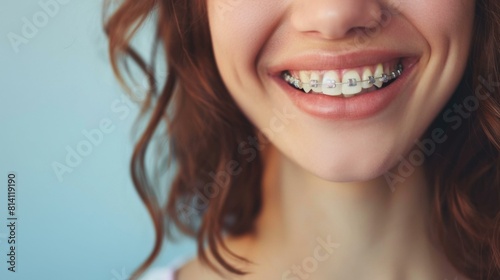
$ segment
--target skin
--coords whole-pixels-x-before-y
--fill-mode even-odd
[[[255,264],[242,264],[228,258],[233,264],[253,273],[243,277],[225,277],[232,279],[465,279],[450,265],[429,234],[429,186],[421,164],[394,186],[387,179],[387,173],[398,174],[401,159],[416,148],[415,143],[438,114],[457,86],[464,71],[472,35],[474,0],[442,0],[438,1],[312,0],[281,1],[255,0],[207,0],[209,20],[217,66],[228,89],[241,109],[257,128],[265,133],[269,140],[262,151],[265,163],[263,184],[264,196],[263,212],[258,219],[255,233],[236,239],[228,239],[229,248]],[[299,110],[269,76],[269,69],[279,61],[310,48],[342,55],[355,50],[375,48],[397,50],[419,58],[418,63],[397,99],[381,112],[371,117],[358,120],[329,120],[311,116]],[[195,259],[180,270],[179,279],[225,279],[211,271]],[[334,251],[315,256],[318,238],[337,244]],[[379,30],[361,42],[359,31],[365,27]],[[276,125],[276,111],[285,112],[286,120]]]

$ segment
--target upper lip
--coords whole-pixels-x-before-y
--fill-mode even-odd
[[[339,54],[320,50],[309,50],[305,52],[296,54],[276,63],[268,68],[269,74],[273,76],[280,75],[283,71],[290,70],[325,70],[348,69],[373,65],[390,61],[396,59],[416,56],[416,54],[407,53],[399,51],[389,50],[367,50],[343,54]]]

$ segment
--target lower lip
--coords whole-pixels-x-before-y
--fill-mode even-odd
[[[322,94],[306,93],[291,86],[279,76],[274,77],[278,84],[282,87],[293,102],[300,110],[315,117],[338,120],[342,119],[349,120],[363,119],[372,117],[380,113],[391,104],[402,91],[417,62],[416,60],[409,63],[403,62],[404,69],[403,74],[388,86],[384,88],[368,93],[362,94],[347,98],[339,96],[330,96]]]

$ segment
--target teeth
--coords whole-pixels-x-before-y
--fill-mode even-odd
[[[311,72],[310,81],[310,85],[313,91],[314,92],[318,93],[322,93],[322,89],[320,76],[318,72],[314,71]]]
[[[310,81],[310,72],[308,71],[300,71],[300,75],[299,75],[301,82],[302,80],[303,86],[303,90],[307,93],[309,93],[311,90],[311,86],[309,85]]]
[[[348,96],[356,94],[362,91],[362,87],[360,82],[359,81],[361,80],[360,76],[357,71],[351,70],[346,72],[343,76],[342,84],[342,93],[346,96]]]
[[[390,74],[390,73],[392,69],[389,69],[388,66],[383,66],[383,73]]]
[[[378,88],[382,87],[383,83],[382,78],[379,77],[382,77],[384,74],[383,70],[383,66],[382,64],[378,64],[376,67],[374,74],[375,77],[377,77],[375,83],[374,83]]]
[[[329,95],[335,96],[343,94],[342,93],[342,86],[335,84],[340,81],[338,74],[334,71],[327,71],[324,75],[323,79],[322,90],[324,94]]]
[[[358,70],[346,70],[341,79],[338,71],[331,70],[329,71],[298,71],[294,73],[299,77],[297,78],[289,72],[284,72],[282,76],[286,82],[298,89],[302,89],[305,93],[314,92],[333,96],[337,96],[342,94],[347,97],[355,95],[361,92],[370,92],[382,87],[384,83],[397,78],[402,75],[403,69],[402,65],[398,64],[395,69],[384,69],[383,64],[378,64],[373,68],[367,67],[362,68],[362,72]],[[374,73],[372,73],[372,69],[375,69]],[[372,88],[374,84],[376,87]]]
[[[370,83],[370,78],[374,76],[369,68],[365,68],[363,72],[362,77],[363,82],[362,83],[362,87],[365,89],[369,88],[373,86],[373,83]]]

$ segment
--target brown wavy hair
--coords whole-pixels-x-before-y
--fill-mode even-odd
[[[261,190],[262,162],[258,149],[254,149],[250,163],[242,150],[250,137],[258,134],[256,129],[238,108],[220,77],[213,54],[205,1],[167,0],[121,0],[113,7],[111,0],[105,0],[104,15],[104,28],[109,40],[109,53],[113,69],[120,82],[127,89],[126,77],[132,77],[127,64],[130,60],[141,69],[148,79],[149,86],[139,119],[147,120],[147,124],[136,145],[131,161],[131,174],[137,191],[153,219],[156,235],[154,250],[133,275],[131,279],[137,279],[153,262],[161,250],[164,236],[173,237],[173,227],[197,240],[199,258],[217,272],[216,266],[208,260],[205,245],[218,263],[227,271],[237,274],[246,273],[229,264],[221,254],[219,247],[240,260],[246,260],[231,253],[222,240],[224,235],[238,236],[251,232],[261,207]],[[433,227],[450,262],[464,275],[473,279],[500,279],[500,86],[500,3],[496,0],[477,0],[473,44],[466,71],[458,88],[439,116],[429,128],[428,133],[435,128],[444,129],[449,137],[426,161],[426,169],[433,185]],[[168,143],[169,149],[155,154],[161,159],[168,159],[165,164],[156,165],[156,172],[165,173],[169,167],[176,171],[167,197],[159,197],[158,189],[169,187],[153,184],[146,165],[146,153],[156,134]],[[155,35],[149,63],[132,47],[132,40],[137,31],[149,19],[155,24]],[[462,124],[457,127],[446,121],[445,114],[455,105],[472,101],[478,103],[468,117],[461,120]],[[155,67],[159,50],[163,51],[168,73],[166,79],[157,79]]]

